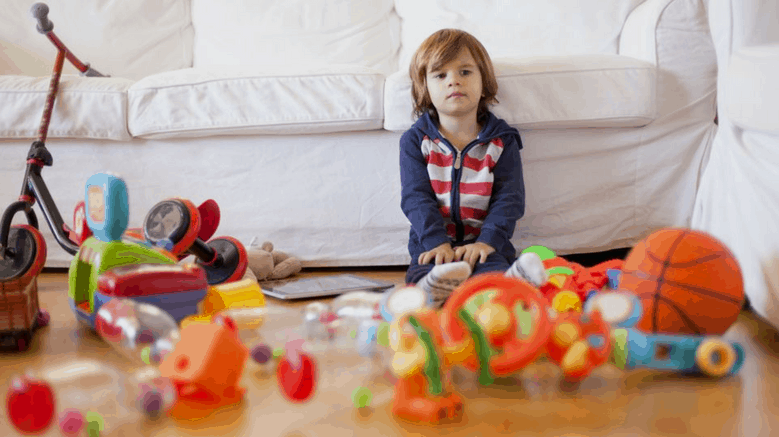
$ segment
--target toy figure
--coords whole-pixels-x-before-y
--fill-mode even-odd
[[[301,260],[284,252],[275,249],[271,242],[266,241],[260,245],[256,245],[254,239],[247,248],[248,264],[248,270],[252,272],[257,280],[260,281],[268,279],[273,280],[283,279],[296,274],[302,270]]]
[[[390,346],[395,353],[392,359],[391,366],[393,372],[398,378],[396,383],[392,411],[395,416],[408,420],[435,423],[447,418],[451,419],[460,416],[463,410],[461,398],[452,391],[448,376],[448,371],[454,363],[460,360],[457,351],[444,348],[444,341],[437,315],[433,310],[421,310],[413,313],[407,313],[395,321],[390,328]],[[473,352],[472,346],[466,352]]]

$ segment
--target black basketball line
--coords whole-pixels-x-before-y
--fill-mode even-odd
[[[639,270],[622,270],[623,277],[625,275],[629,275],[641,281],[657,283],[659,277],[650,275],[643,271]],[[634,294],[638,296],[642,296],[646,294],[651,294],[655,292],[655,290],[647,290],[640,293],[636,290],[631,290]]]
[[[677,306],[676,302],[670,300],[664,296],[662,296],[658,299],[662,301],[672,308],[687,325],[693,330],[696,335],[702,335],[702,330],[682,309]],[[658,308],[656,302],[654,310],[656,314]],[[657,332],[656,328],[653,332]]]
[[[719,293],[716,291],[697,286],[682,283],[670,280],[666,280],[665,283],[682,289],[709,297],[735,304],[739,306],[743,303],[741,299],[738,299]]]
[[[623,270],[622,272],[623,276],[626,275],[631,275],[638,279],[643,280],[653,281],[657,279],[657,277],[652,276],[645,272],[640,270]]]
[[[665,277],[665,272],[668,266],[668,262],[677,246],[680,244],[683,239],[689,232],[685,230],[678,235],[675,241],[673,241],[665,257],[665,260],[662,260],[662,267],[656,282],[656,287],[654,291],[653,300],[652,327],[652,332],[657,332],[658,313],[657,308],[657,304],[661,297],[660,293]],[[646,250],[646,254],[651,256],[650,247],[647,243]]]
[[[725,250],[719,250],[715,252],[686,262],[680,262],[674,263],[670,262],[667,264],[673,267],[682,268],[694,266],[695,264],[704,263],[711,260],[723,255],[724,254],[726,258],[731,258],[730,253]],[[646,257],[658,263],[663,262],[663,260],[659,258],[653,253],[647,251]],[[672,254],[668,253],[668,258],[670,258]]]
[[[729,257],[728,253],[725,251],[720,250],[720,251],[698,258],[694,259],[690,261],[684,262],[669,263],[669,267],[680,268],[685,268],[693,266],[704,263],[722,256]]]

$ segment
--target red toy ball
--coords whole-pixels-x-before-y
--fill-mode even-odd
[[[34,434],[44,432],[53,422],[55,406],[54,395],[50,386],[46,382],[25,377],[19,377],[13,379],[6,396],[6,404],[7,414],[10,421],[17,430],[25,434]]]
[[[634,292],[640,298],[644,312],[636,327],[646,332],[658,333],[704,335],[719,335],[724,333],[736,319],[744,302],[743,280],[739,266],[732,253],[717,239],[703,232],[686,229],[663,229],[650,235],[631,250],[624,262],[620,288]]]

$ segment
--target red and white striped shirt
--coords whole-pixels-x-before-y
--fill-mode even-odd
[[[433,190],[438,201],[440,211],[445,223],[447,233],[453,240],[456,236],[455,223],[452,214],[452,209],[455,203],[464,228],[463,240],[476,239],[489,209],[494,177],[492,170],[503,152],[504,146],[500,138],[468,148],[466,153],[457,150],[453,151],[439,140],[424,136],[421,146],[421,151],[427,162],[427,170]],[[459,188],[453,193],[453,185]]]

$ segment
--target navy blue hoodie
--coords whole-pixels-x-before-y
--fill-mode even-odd
[[[516,256],[516,250],[510,241],[518,220],[524,215],[525,203],[524,185],[520,153],[522,146],[519,131],[488,112],[484,125],[477,138],[460,152],[440,134],[437,126],[428,114],[422,115],[400,139],[401,208],[411,223],[408,248],[413,261],[421,254],[448,241],[453,247],[478,241],[490,245],[512,263]]]

